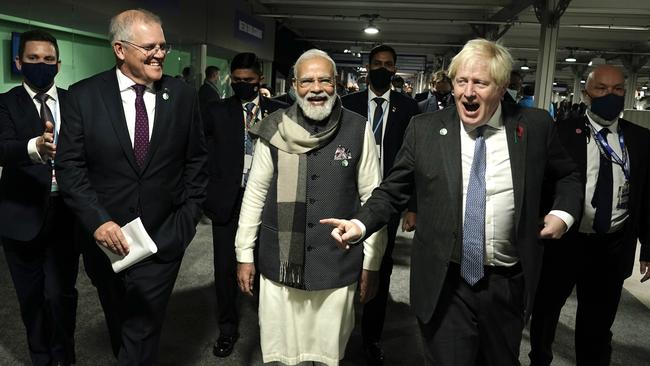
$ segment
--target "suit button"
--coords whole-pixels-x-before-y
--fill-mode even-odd
[[[313,223],[309,223],[307,224],[308,228],[313,228],[314,226],[314,224]]]
[[[315,180],[319,178],[319,176],[315,174],[314,173],[311,177],[312,180]]]
[[[313,204],[317,201],[315,199],[311,198],[310,197],[309,202],[311,204]]]
[[[308,251],[312,251],[314,248],[311,246],[307,246],[306,250]]]

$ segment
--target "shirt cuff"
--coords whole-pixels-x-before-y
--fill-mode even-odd
[[[242,263],[254,263],[254,258],[253,249],[241,249],[237,248],[235,249],[236,253],[237,262]]]
[[[28,141],[27,147],[27,151],[30,158],[32,162],[41,164],[45,164],[46,163],[41,157],[36,146],[36,141],[39,137],[34,137]]]
[[[571,228],[575,221],[574,217],[570,214],[564,211],[560,210],[551,210],[549,213],[561,219],[566,224],[567,228],[565,232],[566,232]]]
[[[366,228],[365,226],[360,220],[356,219],[351,219],[350,221],[357,225],[361,230],[361,237],[357,240],[353,242],[349,242],[352,244],[356,244],[358,243],[365,237],[366,233]]]

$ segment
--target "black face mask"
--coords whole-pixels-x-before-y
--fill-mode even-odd
[[[35,63],[22,63],[21,68],[22,73],[29,85],[41,90],[51,86],[58,71],[57,64]]]
[[[375,89],[380,90],[385,90],[389,88],[391,81],[391,79],[394,73],[385,68],[382,67],[377,69],[370,69],[369,74],[370,83]]]
[[[608,94],[601,97],[591,97],[591,104],[590,108],[591,112],[608,121],[611,121],[618,117],[620,113],[624,107],[624,96],[620,96],[613,94]]]
[[[258,83],[237,82],[235,83],[231,83],[231,86],[236,96],[240,99],[244,101],[249,101],[255,98],[259,92],[259,88],[260,84]]]

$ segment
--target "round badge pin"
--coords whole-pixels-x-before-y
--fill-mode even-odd
[[[577,127],[575,131],[576,133],[577,134],[581,134],[582,133],[582,129],[578,128]]]
[[[348,164],[348,160],[342,160],[341,165],[345,167],[347,167],[349,163]]]
[[[164,100],[168,100],[169,98],[169,94],[167,93],[163,93],[162,97],[163,97]]]
[[[446,128],[442,128],[441,130],[440,128],[440,132],[439,130],[440,135],[444,136],[447,135],[448,131]]]

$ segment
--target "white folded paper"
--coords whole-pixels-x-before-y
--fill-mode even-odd
[[[99,246],[107,256],[111,262],[113,271],[117,273],[135,264],[156,253],[158,248],[149,235],[143,225],[140,218],[138,217],[121,228],[124,235],[129,246],[129,253],[124,257],[114,253],[105,247],[99,244]]]

